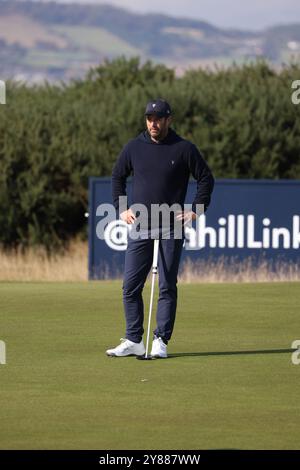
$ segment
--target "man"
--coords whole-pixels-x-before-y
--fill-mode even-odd
[[[214,182],[211,172],[195,145],[179,136],[170,127],[172,117],[170,105],[164,100],[160,99],[148,103],[145,111],[147,130],[131,141],[124,147],[113,169],[112,176],[112,190],[114,205],[123,221],[131,225],[137,222],[137,214],[130,208],[121,211],[119,197],[126,196],[126,178],[133,173],[133,189],[132,200],[133,204],[143,204],[147,211],[146,223],[152,220],[149,214],[154,205],[168,204],[168,208],[177,203],[183,209],[190,173],[197,181],[197,190],[192,207],[192,211],[181,211],[177,213],[176,220],[170,223],[168,239],[162,236],[163,227],[160,222],[158,227],[159,249],[158,267],[159,279],[159,295],[156,318],[157,324],[155,329],[151,353],[152,357],[167,358],[167,345],[172,335],[174,326],[177,302],[177,276],[184,237],[174,237],[174,226],[177,220],[182,227],[197,217],[197,205],[203,205],[205,211],[209,204]],[[126,322],[126,337],[116,348],[105,351],[108,356],[145,355],[145,348],[142,338],[144,331],[143,327],[144,311],[142,292],[147,276],[151,268],[153,256],[153,239],[152,232],[146,229],[139,238],[128,237],[128,246],[126,251],[123,287],[123,299]]]

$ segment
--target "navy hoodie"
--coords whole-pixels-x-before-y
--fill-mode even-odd
[[[183,207],[186,195],[190,174],[197,180],[197,188],[192,208],[196,212],[196,204],[203,204],[207,208],[210,202],[211,195],[214,185],[214,179],[209,168],[195,145],[177,135],[175,131],[169,129],[168,136],[158,143],[152,141],[148,131],[143,132],[124,147],[115,164],[112,173],[112,193],[114,206],[118,212],[119,206],[119,196],[126,196],[126,180],[128,176],[133,175],[132,198],[132,203],[144,204],[150,212],[151,204],[166,204],[171,205],[177,203]]]

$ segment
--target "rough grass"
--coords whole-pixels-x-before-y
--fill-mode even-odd
[[[299,398],[298,387],[300,366],[292,365],[290,348],[293,341],[299,338],[300,283],[242,284],[184,284],[179,286],[179,298],[176,327],[173,338],[169,345],[170,359],[145,362],[129,358],[107,358],[104,353],[106,348],[114,346],[124,334],[124,325],[120,281],[104,281],[87,283],[0,283],[0,339],[6,342],[8,364],[0,366],[1,377],[0,444],[1,449],[136,449],[299,449]],[[145,289],[146,312],[149,299],[149,282]]]
[[[0,281],[86,281],[88,274],[88,252],[87,243],[78,241],[70,244],[69,249],[63,253],[55,253],[51,256],[48,256],[44,248],[34,249],[5,251],[3,250],[0,251]]]
[[[70,245],[68,250],[63,253],[55,253],[49,257],[43,248],[23,251],[19,250],[8,252],[0,249],[0,281],[87,281],[88,271],[88,249],[87,242],[73,241]],[[183,283],[200,282],[239,282],[300,281],[300,264],[278,261],[275,271],[271,269],[267,260],[263,260],[256,266],[250,257],[242,262],[232,261],[229,265],[223,257],[217,261],[212,260],[206,261],[201,259],[197,262],[183,261],[180,268],[179,281]]]

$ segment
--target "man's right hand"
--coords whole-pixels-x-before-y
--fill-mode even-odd
[[[120,218],[125,222],[128,224],[133,224],[135,222],[136,218],[132,210],[131,209],[127,209],[129,210],[124,211],[120,214]]]

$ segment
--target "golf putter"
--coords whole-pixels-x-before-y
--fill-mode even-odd
[[[158,260],[159,240],[155,238],[154,243],[153,259],[152,270],[152,281],[151,288],[150,303],[149,312],[148,327],[147,336],[146,347],[146,351],[145,355],[141,356],[137,356],[137,359],[142,360],[152,360],[152,357],[148,355],[149,342],[151,323],[152,310],[154,293],[155,279],[157,272]]]

